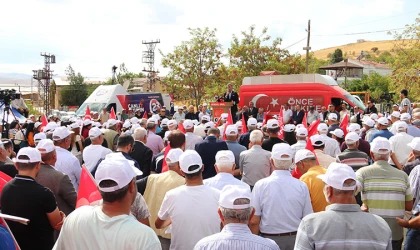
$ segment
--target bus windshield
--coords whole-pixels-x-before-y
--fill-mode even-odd
[[[348,94],[344,95],[344,97],[348,99],[350,101],[355,105],[357,105],[360,109],[361,110],[365,110],[365,108],[366,108],[364,104],[358,100],[352,95]]]

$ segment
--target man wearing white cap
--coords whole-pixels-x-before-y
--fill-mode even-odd
[[[314,149],[314,152],[318,161],[319,165],[325,168],[329,168],[328,167],[331,163],[336,162],[336,158],[332,157],[324,152],[325,146],[325,140],[326,138],[320,135],[313,135],[310,139],[312,145]]]
[[[120,153],[109,154],[99,165],[95,177],[98,187],[103,200],[103,204],[96,206],[83,206],[76,210],[67,218],[66,222],[63,226],[61,233],[53,249],[55,250],[68,249],[161,249],[159,241],[152,229],[140,223],[134,216],[130,215],[131,207],[137,196],[137,191],[135,179],[138,174],[134,166]]]
[[[155,232],[158,236],[163,250],[169,249],[171,236],[170,233],[166,233],[167,228],[157,229],[153,222],[156,221],[158,213],[163,201],[165,194],[169,191],[175,188],[185,184],[185,179],[183,178],[181,170],[179,166],[179,157],[183,154],[183,149],[179,148],[172,148],[168,153],[166,157],[166,161],[168,166],[168,171],[161,174],[154,174],[137,181],[138,188],[143,190],[144,195],[143,196],[147,204],[150,214],[151,227]],[[145,187],[138,187],[143,185]]]
[[[279,248],[274,241],[252,234],[248,226],[250,219],[254,216],[255,210],[251,205],[251,193],[249,189],[250,188],[232,185],[229,185],[224,187],[220,195],[218,213],[224,226],[221,232],[202,239],[195,245],[194,250],[212,250],[235,249],[247,249],[270,250],[279,250]]]
[[[170,249],[176,250],[193,249],[194,245],[200,240],[205,237],[220,232],[220,220],[217,212],[218,202],[220,195],[220,191],[203,184],[202,172],[203,170],[203,164],[200,155],[196,152],[192,150],[187,150],[179,158],[180,167],[185,177],[186,185],[178,187],[167,192],[160,209],[155,224],[156,228],[160,229],[172,225],[171,234],[171,245]]]
[[[235,159],[233,152],[229,150],[222,150],[217,153],[215,158],[216,160],[215,167],[217,175],[211,178],[204,180],[204,184],[219,190],[222,190],[224,186],[229,185],[237,185],[247,187],[249,190],[249,185],[237,179],[233,176],[236,168]]]
[[[98,128],[94,127],[89,130],[89,138],[92,144],[88,146],[84,149],[83,154],[83,158],[85,166],[87,170],[92,171],[93,169],[98,163],[100,159],[104,159],[106,155],[107,155],[113,152],[108,148],[103,147],[102,144],[104,140],[104,135],[102,131]]]
[[[402,121],[398,121],[394,123],[397,133],[389,139],[391,146],[391,151],[392,153],[391,158],[387,161],[392,165],[396,165],[400,170],[406,164],[412,149],[408,144],[415,138],[407,134],[408,127],[407,123]]]
[[[205,124],[210,121],[210,116],[208,115],[203,115],[200,120],[200,124],[196,126],[195,125],[194,134],[199,136],[203,138],[204,137],[206,136],[206,133],[204,132],[205,128]]]
[[[224,127],[225,128],[228,117],[228,113],[222,113],[220,119],[220,123],[218,124],[221,124],[218,128],[220,132],[220,136],[219,139],[222,139],[224,131]]]
[[[153,156],[155,156],[159,153],[161,152],[164,147],[163,141],[161,137],[155,134],[156,133],[157,125],[158,122],[154,119],[153,118],[149,118],[147,121],[146,126],[148,131],[147,135],[147,141],[146,146],[148,146],[153,152]]]
[[[393,135],[388,129],[389,123],[388,119],[384,117],[382,117],[377,120],[377,126],[378,132],[372,134],[372,135],[369,142],[371,143],[376,137],[382,137],[388,139],[392,137]]]
[[[174,113],[173,118],[174,119],[178,122],[179,122],[184,119],[185,119],[185,113],[183,111],[183,107],[181,106],[179,106],[175,108],[177,111],[178,112]]]
[[[249,140],[251,132],[257,128],[257,122],[256,118],[249,118],[247,122],[247,130],[248,132],[241,135],[238,142],[240,144],[248,149],[249,147],[250,140]]]
[[[338,117],[336,113],[330,113],[328,116],[327,125],[329,126],[328,129],[328,134],[327,132],[328,137],[331,137],[331,134],[329,132],[333,131],[337,129],[341,129],[339,125],[339,122]]]
[[[359,139],[359,135],[355,132],[350,132],[346,135],[345,139],[345,143],[347,146],[347,148],[335,158],[338,160],[336,161],[341,163],[346,164],[353,168],[354,171],[356,171],[362,167],[369,165],[368,161],[369,159],[368,155],[360,150],[358,149],[360,144]]]
[[[44,139],[39,142],[37,148],[41,155],[42,162],[38,173],[35,180],[40,184],[50,189],[54,193],[57,203],[58,209],[68,216],[75,209],[76,205],[77,194],[71,182],[69,177],[65,174],[55,169],[54,166],[57,159],[56,149],[53,142],[49,139]]]
[[[411,117],[410,114],[406,113],[402,113],[401,116],[400,120],[406,122],[408,125],[408,129],[407,133],[412,136],[415,137],[420,137],[420,128],[416,127],[411,121]],[[420,113],[419,114],[420,116]],[[413,120],[414,122],[414,119]]]
[[[185,135],[186,137],[186,150],[193,150],[195,149],[195,145],[200,142],[203,141],[203,138],[199,136],[194,134],[194,124],[192,120],[187,119],[187,120],[184,121],[183,125],[185,129],[186,133]]]
[[[369,211],[370,213],[378,215],[385,219],[392,231],[392,241],[393,249],[401,249],[401,245],[403,241],[403,229],[398,224],[394,217],[403,218],[405,211],[411,211],[413,204],[413,199],[412,192],[407,174],[391,166],[388,162],[391,151],[391,147],[390,143],[386,138],[378,137],[371,144],[371,157],[375,164],[359,169],[356,174],[363,204],[362,208]]]
[[[108,125],[107,129],[104,132],[104,137],[107,142],[108,148],[113,151],[117,148],[116,147],[118,140],[119,135],[117,131],[117,127],[118,121],[114,119],[109,119],[107,123]]]
[[[280,127],[277,119],[271,119],[267,121],[267,131],[269,135],[269,138],[264,140],[262,144],[262,147],[263,149],[271,152],[273,146],[278,143],[286,143],[286,142],[278,137],[278,134],[280,130]]]
[[[77,193],[78,190],[81,172],[81,168],[79,160],[70,152],[67,150],[70,146],[71,142],[70,136],[73,132],[68,130],[66,127],[59,127],[54,130],[52,136],[53,140],[56,147],[56,151],[57,159],[55,164],[55,168],[60,171],[68,175]]]
[[[291,146],[291,147],[293,151],[293,157],[294,157],[297,151],[301,149],[305,149],[306,147],[307,142],[306,141],[308,134],[308,132],[306,128],[300,128],[296,129],[296,136],[297,142]]]
[[[241,178],[240,177],[239,163],[240,155],[242,152],[247,150],[247,148],[239,144],[237,140],[238,140],[239,132],[236,126],[237,125],[229,125],[226,130],[226,141],[225,141],[227,145],[229,150],[233,152],[235,159],[236,169],[233,176]]]
[[[2,213],[25,218],[31,222],[27,225],[23,225],[17,222],[11,221],[7,222],[17,242],[22,250],[29,249],[51,249],[54,244],[54,230],[60,230],[65,218],[64,213],[59,211],[54,195],[49,188],[43,186],[36,182],[35,179],[40,169],[41,160],[41,154],[36,148],[26,147],[19,151],[14,161],[19,173],[3,187],[0,200]],[[2,241],[0,245],[4,246]]]
[[[411,153],[408,161],[404,166],[402,170],[408,174],[409,176],[411,172],[416,166],[420,165],[420,137],[417,137],[413,139],[411,143],[408,144],[408,145],[411,149]],[[414,187],[412,187],[412,190],[414,190]],[[420,168],[418,169],[419,171],[420,169]]]
[[[102,111],[99,116],[99,121],[100,119],[101,124],[106,123],[109,119],[109,112],[108,114],[107,110],[105,106],[102,110]]]
[[[256,182],[266,177],[270,176],[271,172],[271,168],[270,159],[271,155],[269,151],[267,151],[262,148],[263,136],[262,132],[259,130],[252,130],[250,138],[250,150],[244,151],[240,154],[239,166],[241,173],[242,177],[242,181],[251,186],[251,191]]]
[[[329,132],[328,126],[324,123],[320,123],[317,128],[319,135],[321,135],[324,141],[325,146],[324,151],[324,152],[332,157],[336,157],[337,155],[341,153],[339,144],[338,143],[336,140],[329,137],[327,135]]]
[[[315,212],[325,211],[325,207],[329,204],[328,203],[325,198],[323,193],[323,189],[324,185],[321,180],[316,177],[321,174],[325,174],[326,170],[325,168],[317,164],[317,160],[314,154],[310,151],[306,149],[302,149],[297,151],[295,157],[295,164],[299,171],[302,175],[299,179],[307,185],[310,194],[312,207],[313,211]]]
[[[250,224],[251,231],[255,234],[261,233],[261,236],[274,240],[281,249],[286,250],[293,249],[297,232],[301,219],[308,214],[313,213],[308,188],[304,183],[291,176],[289,169],[293,162],[292,154],[293,154],[291,147],[288,144],[282,143],[274,145],[271,155],[270,162],[274,170],[270,176],[257,182],[252,193],[251,204],[255,209],[255,214],[252,218]]]
[[[365,141],[370,142],[371,140],[372,135],[377,132],[378,132],[378,130],[375,126],[375,121],[369,117],[366,117],[363,121],[362,123],[364,128],[366,132],[365,133]]]
[[[376,215],[362,212],[354,199],[354,194],[356,190],[356,177],[352,168],[344,164],[336,163],[332,163],[325,174],[317,176],[325,183],[324,192],[325,197],[331,205],[327,206],[326,211],[308,215],[303,218],[299,226],[294,249],[299,250],[323,250],[346,249],[353,249],[392,250],[391,237],[391,232],[386,222],[380,217]]]
[[[391,120],[391,124],[392,124],[390,128],[389,127],[390,132],[394,134],[394,136],[397,132],[396,128],[394,124],[399,121],[400,121],[400,116],[401,116],[400,112],[396,111],[394,111],[390,116]]]

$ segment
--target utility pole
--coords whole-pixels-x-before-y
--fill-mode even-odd
[[[307,75],[308,73],[309,56],[309,52],[311,48],[310,45],[310,20],[308,20],[308,26],[307,30],[306,30],[308,34],[307,39],[307,46],[302,49],[305,50],[306,50],[306,67],[305,71]]]
[[[155,81],[156,81],[156,76],[159,72],[157,69],[155,72],[154,65],[154,51],[157,43],[160,43],[160,38],[155,41],[146,42],[148,41],[142,41],[142,44],[145,44],[147,48],[147,51],[143,51],[142,60],[142,62],[147,64],[148,67],[143,69],[142,71],[148,73],[147,76],[149,84],[149,89],[150,93],[153,90]]]
[[[44,94],[43,98],[44,102],[44,114],[48,115],[50,110],[50,81],[52,78],[52,74],[53,70],[50,70],[50,64],[55,64],[56,60],[55,55],[53,55],[45,53],[40,53],[42,54],[40,55],[44,57],[44,68],[39,70],[33,70],[33,78],[37,80],[38,80],[40,88],[41,87],[42,87]],[[39,88],[39,92],[41,92],[40,90]]]

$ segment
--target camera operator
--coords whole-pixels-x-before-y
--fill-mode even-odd
[[[368,101],[367,106],[369,106],[365,109],[364,114],[369,114],[374,113],[378,114],[377,108],[375,106],[371,101]]]
[[[24,101],[24,100],[20,95],[20,97],[15,99],[11,101],[11,106],[17,110],[18,110],[19,113],[23,115],[27,118],[28,117],[28,113],[29,111],[27,106]]]
[[[409,99],[407,98],[408,96],[408,91],[406,89],[402,89],[404,90],[401,90],[400,95],[401,101],[402,99],[399,109],[400,109],[400,113],[411,113],[411,103]]]

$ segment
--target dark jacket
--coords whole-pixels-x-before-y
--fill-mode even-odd
[[[41,164],[41,166],[37,176],[35,180],[41,185],[47,187],[52,191],[55,196],[59,210],[68,215],[75,210],[76,202],[77,198],[77,194],[71,182],[69,177],[65,174],[49,165]]]
[[[229,96],[226,92],[224,93],[223,98],[225,102],[233,102],[232,104],[231,111],[233,122],[236,122],[236,114],[238,110],[237,105],[239,102],[239,98],[238,94],[234,91],[232,89],[232,91],[229,98]]]
[[[371,108],[367,107],[364,111],[364,114],[369,114],[374,113],[378,114],[377,108],[373,105]]]
[[[140,169],[143,173],[143,177],[150,175],[150,170],[153,154],[152,150],[145,145],[141,142],[139,141],[135,141],[133,150],[130,154],[131,157],[137,161],[140,166]]]
[[[258,110],[255,106],[254,108],[250,109],[252,108],[249,108],[247,114],[248,112],[248,116],[253,116],[251,117],[256,118],[258,113]]]
[[[300,112],[297,111],[293,111],[292,120],[292,122],[297,122],[294,124],[298,125],[296,124],[302,124],[302,121],[304,117],[304,113],[305,114],[303,110],[298,111]]]
[[[18,174],[18,171],[15,166],[10,164],[6,164],[5,162],[0,162],[0,171],[4,173],[13,178]]]
[[[250,137],[250,133],[253,131],[250,131],[241,135],[238,141],[240,145],[247,147],[245,148],[249,149]]]
[[[195,113],[191,113],[189,112],[185,115],[185,119],[195,120],[196,118],[198,121],[198,118]]]
[[[211,178],[212,177],[216,175],[216,171],[214,166],[215,162],[215,157],[218,151],[223,150],[228,150],[228,147],[225,141],[222,141],[218,139],[214,136],[207,136],[206,139],[201,142],[196,144],[195,149],[200,156],[201,156],[203,164],[204,164],[203,179]]]

